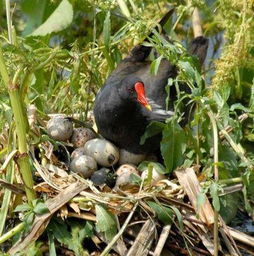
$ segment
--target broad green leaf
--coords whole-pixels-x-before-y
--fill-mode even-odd
[[[70,222],[72,238],[68,245],[67,244],[68,248],[74,251],[76,256],[88,256],[87,250],[86,252],[84,249],[82,243],[87,234],[86,231],[86,226],[84,225],[80,225],[83,223],[78,221],[72,221]]]
[[[185,134],[183,130],[175,120],[171,121],[173,122],[168,123],[165,127],[163,131],[163,135],[160,147],[161,151],[166,167],[168,173],[172,171],[177,167],[178,167],[183,163],[184,159],[184,153],[186,149],[186,144],[187,140]]]
[[[179,67],[183,70],[185,74],[191,81],[195,81],[196,76],[196,72],[194,68],[192,66],[189,61],[179,61],[178,64]]]
[[[220,143],[219,147],[219,151],[220,161],[224,163],[224,168],[230,172],[230,176],[227,177],[223,177],[221,174],[224,174],[220,172],[220,180],[221,179],[233,177],[237,177],[239,175],[238,160],[237,160],[238,158],[236,154],[232,148],[227,145],[221,145]]]
[[[91,226],[92,225],[86,223],[86,225],[84,221],[75,221],[71,220],[67,221],[65,222],[58,218],[53,218],[47,228],[53,235],[58,241],[61,244],[65,245],[69,249],[74,251],[76,256],[88,256],[88,254],[85,249],[84,249],[82,244],[85,237],[89,237],[92,235]],[[67,227],[66,223],[70,224]],[[69,231],[68,227],[70,227],[70,231]]]
[[[41,202],[40,202],[37,204],[36,205],[33,210],[36,214],[43,214],[49,212],[49,210],[45,203]]]
[[[160,204],[156,203],[152,201],[148,201],[147,204],[153,209],[157,216],[160,221],[164,223],[163,224],[167,225],[172,223],[173,212],[172,209],[171,209]]]
[[[234,194],[230,194],[223,196],[220,197],[220,210],[219,212],[222,217],[227,224],[231,222],[236,215],[239,205],[239,201],[240,197],[239,193],[232,193]]]
[[[131,173],[130,178],[130,183],[134,184],[138,184],[138,186],[141,182],[143,180],[140,178],[141,177],[135,174]]]
[[[72,237],[69,231],[68,230],[67,226],[65,222],[59,218],[53,218],[49,224],[47,228],[48,229],[52,232],[54,236],[60,244],[63,244],[68,245]]]
[[[27,35],[31,33],[45,21],[50,14],[54,10],[55,4],[50,1],[46,0],[35,0],[31,1],[27,0],[21,0],[21,9],[23,13],[26,18],[25,28],[23,32],[22,30],[22,35],[26,36]]]
[[[138,167],[139,170],[142,171],[146,170],[148,167],[148,165],[151,165],[155,170],[156,168],[156,171],[162,174],[165,174],[166,172],[166,171],[165,167],[161,164],[157,162],[144,161],[140,163]]]
[[[55,10],[44,23],[35,30],[30,36],[44,36],[53,32],[57,32],[62,30],[68,27],[71,23],[73,19],[73,8],[71,4],[70,4],[68,0],[62,0],[62,1],[59,5]]]
[[[105,234],[105,236],[108,241],[112,240],[113,238],[117,233],[117,226],[115,218],[113,214],[108,211],[102,205],[98,205],[98,203],[95,207],[96,213],[96,218],[97,222],[96,227],[98,230],[98,231],[106,233]]]
[[[210,193],[212,197],[212,203],[215,210],[219,212],[220,210],[220,202],[218,194],[218,188],[219,190],[218,184],[214,183],[212,183],[212,185],[210,187]]]
[[[29,212],[31,213],[26,214],[24,220],[24,221],[26,228],[24,229],[28,230],[30,229],[32,224],[34,220],[35,214],[34,212]]]
[[[158,71],[161,61],[163,57],[162,55],[160,56],[156,59],[153,61],[152,62],[150,66],[150,70],[151,74],[156,75]]]
[[[14,212],[25,212],[31,210],[31,206],[27,204],[21,204],[23,205],[18,205],[14,210]]]
[[[232,104],[230,107],[230,111],[241,110],[248,113],[249,111],[249,109],[244,106],[240,103],[234,103],[236,104]]]
[[[145,143],[146,139],[147,139],[156,135],[162,132],[163,128],[164,128],[165,124],[162,124],[164,123],[153,121],[155,122],[151,122],[146,128],[145,132],[142,136],[140,140],[140,144],[143,145]]]

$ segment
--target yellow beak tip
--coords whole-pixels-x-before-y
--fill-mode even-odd
[[[149,104],[144,106],[150,111],[152,111],[152,109],[150,105]]]

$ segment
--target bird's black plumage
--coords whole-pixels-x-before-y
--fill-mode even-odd
[[[160,135],[157,135],[147,140],[144,145],[140,145],[140,137],[144,134],[146,126],[153,120],[162,121],[174,113],[170,111],[165,111],[166,107],[165,101],[167,96],[165,89],[169,78],[175,78],[177,74],[176,67],[170,63],[166,59],[162,59],[156,75],[152,75],[150,71],[150,66],[151,62],[146,60],[152,49],[142,45],[138,45],[132,49],[131,53],[119,63],[117,67],[110,75],[101,89],[96,98],[94,108],[94,115],[98,130],[102,136],[116,144],[117,146],[133,153],[149,153],[157,150],[160,142]],[[151,112],[137,101],[137,95],[134,89],[135,82],[143,82],[145,89],[145,93],[152,107]],[[207,39],[201,37],[193,40],[191,45],[192,53],[197,55],[203,60],[206,53],[207,45]],[[174,99],[174,95],[170,95],[170,98]],[[165,17],[161,20],[165,23]],[[183,90],[189,91],[183,87]]]

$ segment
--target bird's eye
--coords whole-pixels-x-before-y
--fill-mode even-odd
[[[134,89],[132,88],[128,88],[128,92],[130,93],[134,93]]]

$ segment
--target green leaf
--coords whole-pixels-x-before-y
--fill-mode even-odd
[[[161,145],[160,144],[161,151],[167,170],[168,173],[172,171],[177,167],[178,167],[183,163],[184,159],[184,153],[186,149],[186,145],[187,141],[185,134],[183,130],[175,120],[173,120],[173,121],[167,124],[164,129],[162,134],[162,138]]]
[[[104,232],[105,234],[106,239],[109,241],[113,239],[113,238],[117,233],[117,227],[116,220],[113,214],[108,211],[102,205],[98,205],[98,203],[95,207],[96,213],[96,218],[97,222],[96,227],[97,228],[99,232]]]
[[[86,221],[86,226],[84,221],[77,221],[69,220],[68,223],[69,224],[67,227],[66,223],[59,218],[53,218],[47,228],[49,232],[53,234],[53,236],[57,239],[59,243],[63,244],[69,248],[67,249],[73,250],[76,256],[88,256],[88,254],[85,249],[84,249],[82,244],[85,237],[89,237],[93,235],[92,229],[93,229],[91,224],[87,222]],[[69,231],[68,227],[69,225],[70,227],[70,231]]]
[[[14,212],[23,212],[30,211],[31,210],[31,206],[27,204],[21,204],[23,205],[18,205],[14,210]]]
[[[206,196],[205,193],[201,192],[200,192],[197,197],[197,205],[196,203],[197,210],[199,210],[203,204],[204,204],[206,200]]]
[[[158,172],[162,174],[168,173],[167,172],[164,166],[161,164],[157,162],[144,161],[140,163],[138,167],[139,170],[142,171],[146,170],[148,167],[148,165],[150,165]]]
[[[128,8],[124,0],[117,0],[117,1],[122,13],[127,17],[129,18],[131,16]]]
[[[130,183],[133,184],[138,184],[139,185],[142,181],[142,179],[140,178],[141,177],[135,174],[131,173],[130,178]]]
[[[160,122],[154,121],[155,122],[151,122],[146,128],[145,132],[142,136],[140,140],[140,144],[143,145],[145,143],[146,139],[147,139],[156,135],[162,132],[162,131],[165,126],[165,124]]]
[[[104,22],[103,31],[103,37],[105,46],[108,50],[110,47],[110,40],[111,28],[110,13],[109,11],[108,11],[105,18]]]
[[[53,11],[54,5],[51,1],[45,0],[35,0],[31,1],[23,0],[21,2],[21,9],[23,13],[26,18],[26,25],[24,30],[22,33],[24,36],[29,34],[42,24],[50,14]]]
[[[49,210],[45,203],[41,202],[40,202],[38,203],[37,203],[33,210],[36,214],[43,214],[49,212]]]
[[[48,235],[49,251],[49,256],[57,256],[56,251],[54,239],[53,233],[48,231]]]
[[[248,113],[250,110],[244,106],[240,103],[234,103],[236,104],[232,104],[230,107],[230,111],[241,110]]]
[[[231,222],[234,218],[236,216],[239,205],[239,201],[240,197],[239,193],[235,193],[226,195],[220,197],[220,210],[219,212],[222,217],[226,223],[227,224]]]
[[[160,56],[156,59],[153,61],[152,62],[150,66],[150,71],[152,75],[156,75],[158,71],[161,61],[163,57],[162,55]]]
[[[153,209],[157,216],[159,220],[165,224],[165,225],[172,224],[172,221],[173,213],[172,209],[171,209],[160,204],[156,203],[152,201],[148,201],[147,204]]]
[[[174,206],[170,206],[170,207],[174,212],[176,215],[179,225],[181,231],[185,230],[184,229],[183,223],[183,219],[182,215],[179,210],[175,207]]]
[[[33,222],[35,216],[34,212],[31,212],[27,214],[24,219],[25,224],[26,228],[26,230],[30,229],[31,226]]]
[[[210,187],[210,193],[212,197],[212,203],[215,210],[219,212],[220,210],[220,202],[219,198],[218,193],[219,188],[217,183],[212,183]]]
[[[74,251],[76,256],[88,256],[88,254],[84,249],[82,244],[84,239],[86,236],[86,227],[79,222],[77,221],[72,221],[70,222],[72,238],[68,245],[68,248]]]
[[[53,32],[57,32],[62,30],[68,27],[71,23],[73,19],[73,8],[71,4],[70,4],[68,0],[62,0],[62,1],[59,5],[55,10],[44,23],[35,30],[30,36],[44,36]]]
[[[69,244],[72,237],[69,231],[68,230],[67,226],[65,222],[59,218],[53,218],[49,224],[47,228],[48,229],[52,232],[54,236],[60,244],[64,244],[67,245]]]

